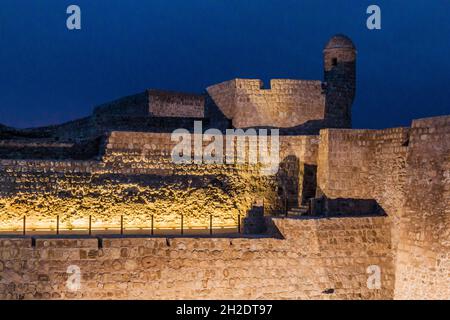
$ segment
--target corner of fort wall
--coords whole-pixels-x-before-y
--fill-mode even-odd
[[[406,163],[406,176],[404,189],[405,199],[403,210],[403,218],[400,227],[396,274],[395,298],[402,299],[448,299],[450,295],[450,233],[450,213],[449,209],[450,197],[450,116],[413,120]]]
[[[429,299],[448,298],[450,285],[448,274],[450,269],[449,242],[450,225],[448,211],[450,178],[450,116],[438,117],[414,120],[411,128],[397,128],[382,130],[364,130],[326,129],[321,131],[318,155],[318,188],[327,198],[375,199],[384,210],[392,222],[392,241],[396,273],[395,298],[424,298]]]

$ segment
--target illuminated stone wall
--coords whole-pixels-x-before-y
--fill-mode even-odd
[[[391,222],[393,255],[396,266],[396,275],[395,298],[404,299],[421,298],[432,299],[450,299],[450,281],[448,276],[450,268],[449,224],[450,182],[449,176],[450,162],[450,116],[415,120],[411,128],[401,128],[382,130],[325,130],[321,132],[318,156],[318,192],[329,198],[374,199],[384,210]]]
[[[410,128],[395,128],[383,130],[362,130],[330,129],[321,131],[321,141],[318,159],[318,193],[332,199],[337,198],[362,199],[373,199],[381,206],[393,222],[393,226],[397,228],[393,235],[394,244],[398,243],[398,227],[404,203],[404,187],[406,172],[406,158],[408,149],[409,133]]]
[[[394,272],[390,250],[390,228],[385,218],[354,218],[311,220],[276,219],[275,223],[286,239],[266,238],[172,238],[129,238],[103,239],[103,247],[99,249],[97,239],[37,239],[33,248],[30,239],[0,239],[0,299],[58,299],[63,298],[92,299],[389,299],[393,297]],[[66,285],[69,277],[66,269],[72,265],[79,266],[81,273],[81,290],[72,293]],[[371,265],[378,265],[381,269],[381,289],[371,289],[367,288],[367,268]]]
[[[405,189],[405,203],[400,232],[400,241],[397,260],[396,281],[396,298],[403,299],[450,299],[450,155],[450,116],[426,119],[415,120],[412,126],[407,163],[407,171]]]
[[[233,121],[233,126],[239,128],[257,127],[264,126],[287,128],[300,126],[310,121],[325,119],[325,95],[323,91],[321,81],[291,80],[271,80],[270,89],[264,89],[261,80],[237,79],[209,87],[207,90],[213,100],[226,116]]]
[[[255,202],[263,200],[267,214],[280,211],[282,204],[277,194],[281,180],[276,176],[263,176],[257,167],[248,165],[177,165],[172,162],[171,153],[176,142],[171,141],[170,134],[119,132],[113,132],[108,137],[103,147],[101,161],[48,160],[0,160],[0,229],[22,228],[22,217],[26,216],[28,228],[56,228],[56,217],[60,216],[60,229],[75,228],[87,228],[89,216],[92,216],[92,227],[97,228],[119,226],[122,214],[125,224],[130,227],[149,227],[152,215],[155,225],[162,228],[179,227],[182,213],[184,217],[184,226],[208,227],[212,214],[214,226],[229,226],[237,224],[238,216],[244,217]],[[318,142],[318,138],[313,136],[305,137],[281,137],[281,159],[291,156],[299,163],[315,164]],[[297,172],[296,180],[300,179]]]
[[[153,214],[156,226],[165,227],[179,226],[181,212],[186,226],[208,226],[210,213],[216,226],[235,225],[239,214],[245,216],[254,203],[263,200],[267,214],[284,212],[280,188],[293,187],[290,191],[297,192],[297,202],[303,198],[302,166],[317,167],[317,193],[329,198],[374,199],[383,209],[388,217],[302,220],[275,220],[285,239],[174,239],[125,239],[105,240],[103,249],[99,250],[97,240],[36,240],[37,249],[32,249],[28,240],[5,240],[2,244],[2,259],[0,270],[6,270],[0,283],[16,298],[32,294],[36,297],[61,296],[64,292],[61,281],[67,276],[59,269],[74,261],[88,267],[87,279],[91,288],[100,283],[108,290],[79,293],[85,297],[177,297],[218,297],[220,291],[230,298],[333,298],[448,298],[449,240],[448,206],[449,200],[449,116],[414,121],[412,128],[401,128],[382,130],[323,130],[320,136],[281,136],[280,172],[273,176],[263,176],[256,166],[214,165],[173,165],[170,155],[175,142],[170,141],[170,134],[123,132],[112,132],[106,137],[97,161],[0,159],[0,211],[2,228],[22,227],[21,217],[26,216],[29,227],[56,226],[56,215],[60,216],[61,228],[87,228],[89,215],[93,217],[93,227],[118,226],[122,214],[127,226],[149,226]],[[387,282],[381,291],[368,290],[365,285],[366,267],[372,264],[380,266]],[[193,274],[195,281],[166,277],[175,267]],[[151,275],[140,269],[146,252],[149,266],[156,265]],[[133,279],[135,269],[142,273],[136,284],[126,284],[123,279]],[[26,276],[31,286],[14,286],[22,280],[17,274]],[[159,250],[171,258],[165,261],[169,266],[159,263]],[[151,284],[161,293],[145,291],[142,283]],[[268,277],[275,284],[259,287],[263,277]],[[214,265],[218,271],[201,267],[196,272],[194,266]],[[46,280],[57,276],[47,270],[59,271],[59,280]],[[220,274],[234,274],[234,282]],[[29,277],[27,272],[41,274],[40,278]],[[173,289],[179,280],[182,285],[180,290]],[[104,274],[91,271],[106,268]],[[214,257],[214,261],[205,260],[205,256]],[[192,251],[177,248],[182,248],[192,246]],[[284,281],[275,289],[277,280]],[[238,277],[244,283],[239,288]]]

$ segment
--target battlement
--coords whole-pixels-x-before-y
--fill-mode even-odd
[[[212,92],[225,91],[232,89],[240,89],[252,91],[256,92],[263,91],[293,89],[298,89],[302,90],[308,87],[322,87],[322,81],[318,80],[311,80],[289,79],[271,79],[269,83],[270,85],[269,87],[265,88],[263,80],[258,79],[249,79],[237,78],[217,84],[209,86],[207,89],[208,92]]]
[[[262,80],[257,79],[236,79],[213,86],[208,87],[207,90],[213,101],[224,114],[233,121],[233,126],[238,128],[261,127],[293,128],[304,125],[312,121],[319,121],[325,119],[325,95],[321,81],[272,79],[270,82],[270,88],[264,88]]]

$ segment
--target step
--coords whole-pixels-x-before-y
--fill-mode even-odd
[[[303,207],[294,208],[290,208],[292,209],[288,210],[288,215],[304,215],[308,213],[309,212],[309,208],[305,206],[301,206]]]
[[[301,206],[303,207],[293,208],[289,209],[289,211],[300,212],[307,212],[309,209],[309,207],[305,206]]]

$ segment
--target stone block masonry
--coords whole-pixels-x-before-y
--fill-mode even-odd
[[[325,119],[325,95],[320,81],[288,80],[271,80],[271,89],[263,89],[261,80],[236,79],[236,80],[210,87],[207,89],[213,100],[224,112],[228,117],[233,119],[233,126],[238,128],[259,127],[265,126],[287,128],[299,126],[304,124],[309,121]]]
[[[124,216],[126,226],[147,227],[153,215],[156,226],[163,228],[178,227],[183,213],[185,225],[193,227],[208,227],[211,214],[215,226],[232,226],[237,224],[238,215],[244,217],[255,201],[265,199],[266,213],[281,211],[282,202],[277,196],[278,188],[287,180],[288,174],[268,177],[260,176],[258,168],[247,165],[177,165],[172,162],[171,153],[176,143],[172,141],[169,133],[111,132],[105,141],[101,159],[93,161],[41,160],[0,160],[0,229],[20,228],[22,217],[26,215],[29,228],[55,228],[56,216],[60,216],[61,229],[82,228],[86,229],[89,217],[93,218],[93,227],[119,225],[120,217]],[[318,140],[316,136],[289,136],[281,138],[280,156],[282,160],[293,156],[298,163],[315,164],[317,152]],[[301,197],[301,189],[297,197]]]
[[[448,206],[449,200],[449,116],[414,121],[412,127],[381,130],[361,130],[333,129],[322,130],[320,136],[281,136],[280,158],[287,163],[276,176],[262,177],[256,168],[221,165],[211,166],[174,166],[170,159],[170,151],[174,145],[169,134],[125,132],[112,132],[107,136],[100,160],[91,161],[43,160],[0,160],[0,200],[1,226],[8,227],[15,221],[20,226],[20,218],[25,214],[35,226],[53,223],[56,215],[60,213],[62,227],[86,225],[89,214],[97,222],[118,224],[120,214],[124,214],[128,224],[148,224],[150,215],[155,215],[157,223],[169,225],[179,221],[179,212],[186,214],[186,224],[207,225],[210,212],[219,224],[235,223],[238,214],[245,215],[255,202],[264,199],[266,214],[275,212],[282,206],[280,192],[297,195],[297,206],[302,196],[303,178],[298,166],[305,165],[317,167],[317,195],[332,199],[372,199],[385,211],[386,217],[364,217],[302,220],[291,219],[273,219],[285,239],[266,238],[238,239],[180,239],[164,241],[160,239],[117,239],[105,240],[103,249],[99,250],[95,241],[70,243],[75,247],[41,252],[22,240],[2,241],[3,258],[1,268],[8,271],[2,278],[9,298],[37,297],[118,298],[146,297],[151,298],[366,298],[448,298],[449,238]],[[11,262],[21,251],[32,257],[35,251],[46,270],[79,263],[88,268],[90,276],[97,282],[87,285],[91,288],[100,285],[110,289],[65,295],[62,283],[55,288],[44,275],[29,288],[44,286],[46,291],[31,289],[35,296],[20,291],[28,285],[14,287],[9,279],[17,279],[21,269],[27,280],[28,259]],[[108,252],[110,243],[126,241],[122,252],[136,252],[137,248],[150,246],[155,257],[146,258],[151,266],[156,262],[159,245],[165,248],[164,254],[174,258],[161,270],[155,269],[156,278],[142,270],[141,255],[112,259]],[[373,264],[382,267],[387,285],[380,291],[365,290],[366,267]],[[99,275],[90,270],[100,270],[102,266],[115,267],[123,279],[136,279],[137,283],[109,280],[110,274]],[[196,276],[195,285],[189,281],[168,276],[168,270]],[[188,252],[171,251],[178,242],[199,248]],[[37,240],[36,246],[65,246],[66,240],[48,240],[46,245]],[[229,266],[225,269],[194,270],[194,266],[208,265]],[[53,255],[67,257],[64,263],[50,259]],[[159,290],[148,292],[141,288],[149,284]],[[233,281],[222,277],[220,272],[234,275]],[[80,253],[78,245],[93,246]],[[216,258],[212,263],[201,252]],[[275,262],[278,272],[270,268]],[[186,288],[178,292],[174,287]]]
[[[385,217],[360,219],[346,218],[315,220],[275,219],[274,223],[284,235],[283,239],[273,238],[269,236],[254,238],[104,238],[102,248],[98,247],[98,239],[37,239],[33,248],[30,239],[0,239],[0,299],[389,299],[393,298],[394,272],[390,247],[390,228]],[[72,293],[67,286],[68,277],[67,268],[71,265],[77,265],[81,271],[81,289]],[[369,289],[366,284],[369,276],[366,268],[371,265],[378,265],[381,269],[381,289]]]
[[[134,117],[139,116],[172,117],[199,118],[204,118],[204,109],[205,97],[202,95],[189,94],[172,92],[157,90],[148,90],[143,93],[138,94],[123,98],[101,106],[97,107],[94,112],[98,116],[109,116],[113,115],[130,116]]]
[[[0,125],[0,233],[21,229],[24,216],[30,229],[54,231],[57,217],[61,229],[86,229],[91,216],[92,228],[118,227],[122,220],[127,227],[148,228],[153,220],[156,228],[179,228],[181,216],[185,227],[207,228],[212,218],[214,227],[236,226],[239,216],[247,223],[242,230],[264,233],[240,238],[236,235],[219,238],[103,238],[102,242],[92,238],[0,238],[0,299],[62,299],[66,298],[231,299],[450,299],[450,116],[414,120],[411,127],[380,130],[351,130],[351,108],[356,91],[356,48],[349,38],[337,34],[324,48],[324,81],[298,80],[272,80],[269,88],[264,88],[260,79],[236,79],[211,86],[201,95],[150,90],[97,107],[91,116],[60,125],[20,130]],[[203,129],[271,128],[280,131],[279,171],[270,175],[262,174],[261,167],[253,164],[175,164],[171,156],[175,144],[170,133],[180,128],[193,132],[194,121],[202,121]],[[78,265],[82,271],[82,289],[72,293],[66,286],[69,265]],[[368,267],[381,270],[381,287],[377,289],[367,287]],[[257,144],[249,139],[248,146]]]
[[[399,234],[400,241],[398,250],[396,280],[396,297],[403,299],[450,299],[450,117],[441,117],[417,120],[413,122],[407,159],[407,170],[405,182],[405,201]]]
[[[450,280],[449,276],[450,256],[450,226],[449,222],[450,186],[449,172],[450,164],[450,116],[414,120],[411,128],[399,128],[383,130],[322,130],[318,156],[318,192],[330,198],[375,199],[384,210],[392,222],[392,242],[396,273],[395,298],[404,299],[450,299]]]

